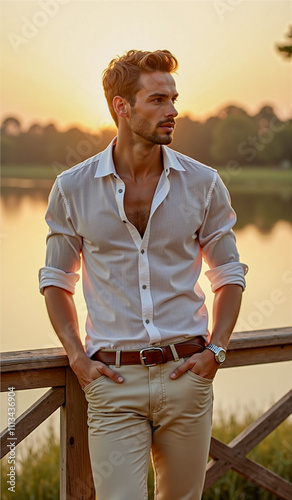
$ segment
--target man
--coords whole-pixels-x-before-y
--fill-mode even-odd
[[[171,142],[177,114],[175,103],[178,95],[172,73],[177,69],[177,59],[168,51],[143,52],[134,50],[112,61],[103,76],[103,85],[110,110],[118,129],[117,137],[106,150],[65,172],[58,177],[51,193],[47,215],[50,231],[48,236],[46,266],[40,272],[40,288],[45,297],[50,319],[68,355],[70,364],[85,392],[88,404],[89,444],[92,467],[98,500],[147,500],[147,474],[150,450],[155,472],[156,500],[195,500],[201,498],[210,441],[212,408],[212,381],[220,364],[224,361],[226,348],[239,312],[246,266],[240,263],[232,230],[235,220],[227,192],[216,171],[166,147]],[[82,259],[83,288],[88,310],[85,351],[81,343],[73,295],[80,265],[80,255]],[[207,273],[214,293],[213,324],[210,344],[204,296],[197,283],[201,268],[202,255],[210,267]],[[100,464],[115,462],[110,477],[101,479],[97,472]]]

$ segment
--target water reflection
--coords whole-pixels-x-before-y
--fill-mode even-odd
[[[49,187],[43,188],[31,188],[11,187],[1,186],[1,199],[4,207],[12,211],[19,211],[22,205],[25,198],[29,198],[34,201],[42,201],[47,203],[49,193],[53,181]]]
[[[2,266],[1,270],[2,312],[0,319],[1,341],[1,351],[9,351],[61,346],[50,324],[43,299],[38,290],[38,269],[43,266],[45,257],[45,241],[48,229],[44,219],[49,190],[4,188],[2,194],[1,204],[2,210],[2,227],[1,244]],[[246,331],[256,329],[284,327],[291,325],[292,290],[291,255],[292,236],[291,227],[291,197],[268,195],[235,195],[231,197],[238,215],[238,222],[235,230],[241,259],[250,266],[247,278],[247,285],[236,330]],[[288,391],[291,377],[291,362],[278,364],[222,370],[216,378],[215,391],[215,415],[219,408],[227,411],[255,405],[262,408]],[[81,283],[77,287],[75,298],[83,341],[85,333],[86,306],[84,302]],[[206,276],[202,273],[200,284],[206,295],[206,303],[211,317],[213,296]],[[22,400],[28,401],[29,397],[26,390]],[[22,402],[19,398],[19,409]]]
[[[275,224],[280,220],[288,222],[292,224],[292,194],[286,193],[271,194],[239,193],[231,193],[232,204],[237,214],[237,218],[236,229],[242,229],[246,226],[251,224],[256,226],[259,231],[263,233],[267,233],[271,231]],[[20,210],[24,198],[30,197],[30,200],[47,202],[48,196],[52,183],[43,188],[36,188],[2,187],[1,193],[4,206],[11,211],[16,211]]]
[[[236,229],[241,229],[250,224],[254,225],[263,233],[270,232],[274,225],[280,220],[288,222],[292,224],[292,195],[287,193],[279,194],[242,194],[237,193],[233,195],[231,192],[232,204],[237,214],[238,220],[237,218]]]

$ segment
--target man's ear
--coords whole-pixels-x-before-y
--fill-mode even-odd
[[[116,113],[118,117],[125,118],[128,116],[127,102],[126,99],[123,98],[119,96],[115,96],[113,99],[113,106]]]

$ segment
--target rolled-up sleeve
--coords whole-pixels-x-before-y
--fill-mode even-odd
[[[60,180],[58,177],[49,196],[48,209],[46,215],[46,221],[49,227],[49,232],[47,238],[46,260],[45,265],[39,272],[39,286],[42,295],[46,286],[55,286],[64,289],[74,294],[76,284],[79,279],[78,271],[80,268],[80,254],[82,246],[82,239],[76,232],[70,214],[69,205],[62,190]]]
[[[236,215],[231,206],[229,194],[225,186],[219,176],[215,174],[216,176],[207,198],[207,203],[204,220],[198,234],[203,256],[210,269],[205,273],[211,283],[213,293],[225,284],[238,284],[245,290],[245,276],[248,270],[248,266],[239,261],[239,255],[237,250],[235,234],[232,229],[236,221]]]

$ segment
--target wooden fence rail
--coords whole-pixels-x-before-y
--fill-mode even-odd
[[[18,444],[54,412],[61,407],[61,426],[60,449],[61,456],[60,477],[60,500],[94,500],[95,496],[88,451],[87,432],[86,400],[75,376],[69,366],[67,357],[61,348],[27,351],[2,353],[0,357],[1,365],[1,391],[8,391],[10,387],[14,387],[15,391],[49,387],[49,390],[16,420],[14,440]],[[232,469],[256,484],[285,500],[292,499],[292,484],[246,457],[247,453],[269,434],[292,413],[292,390],[249,426],[227,445],[212,437],[210,449],[212,460],[208,463],[204,491],[212,485],[230,469]],[[284,328],[238,333],[234,333],[230,342],[224,368],[292,360],[292,328]],[[9,428],[1,433],[1,458],[9,452]]]

